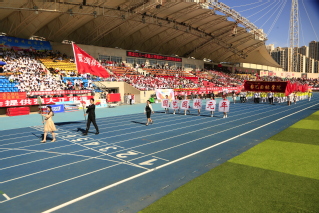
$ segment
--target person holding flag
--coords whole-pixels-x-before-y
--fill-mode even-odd
[[[87,113],[88,115],[86,131],[82,134],[84,135],[87,135],[90,127],[91,122],[92,122],[96,130],[96,135],[99,134],[99,130],[97,124],[96,125],[95,113],[95,109],[94,100],[92,97],[90,100],[90,105],[86,107],[87,109],[86,114],[84,114],[85,117]],[[83,109],[85,106],[85,104],[83,104]]]

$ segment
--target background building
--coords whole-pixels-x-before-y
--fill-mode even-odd
[[[295,71],[302,73],[319,73],[319,41],[311,41],[308,48],[308,46],[303,46],[298,48],[298,61],[297,70]],[[268,51],[274,60],[286,71],[290,70],[288,66],[291,59],[291,56],[292,52],[291,48],[285,47],[279,47],[273,48],[273,47],[272,43],[271,45],[267,45],[266,47]]]

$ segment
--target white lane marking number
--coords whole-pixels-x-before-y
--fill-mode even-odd
[[[128,158],[126,157],[132,155],[136,155],[140,154],[132,151],[127,151],[129,152],[117,154],[116,157],[123,158]]]
[[[107,149],[117,149],[117,147],[111,146],[109,147],[107,147],[99,149],[99,151],[105,152],[109,150]]]
[[[157,161],[159,159],[150,159],[152,160],[145,161],[141,163],[138,164],[140,165],[153,165],[153,162]]]

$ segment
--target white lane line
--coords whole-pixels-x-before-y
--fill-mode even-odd
[[[55,183],[38,189],[28,192],[25,193],[11,198],[11,200],[14,199],[30,194],[47,188],[67,182],[75,179],[89,175],[106,169],[117,166],[122,164],[123,163],[119,163],[117,164],[116,164],[106,167],[87,173],[71,178]],[[0,201],[0,203],[8,202],[7,201],[7,200],[5,201]]]
[[[210,129],[215,127],[224,125],[224,124],[236,122],[240,120],[246,119],[250,117],[255,117],[256,115],[256,114],[253,115],[244,117],[238,118],[240,119],[231,120],[227,122],[222,123],[204,128],[192,131],[166,138],[163,139],[150,142],[135,146],[127,148],[122,150],[111,152],[108,154],[112,154],[120,152],[127,150],[133,149],[147,145],[151,144],[156,143],[170,139],[175,138],[186,135],[186,134],[190,134],[205,130]],[[285,110],[262,118],[262,119],[265,118],[288,111],[292,110],[291,108],[286,110]],[[257,115],[266,114],[270,113],[267,111],[257,114]],[[174,130],[169,130],[165,131],[165,133],[168,132],[176,130],[177,129],[172,129]],[[153,136],[157,134],[162,134],[160,133],[155,133],[151,135]],[[179,128],[179,129],[183,129],[186,127],[181,127],[183,128]],[[197,125],[200,125],[204,123],[201,123]],[[251,114],[252,111],[248,112]],[[256,121],[261,119],[256,119],[258,120],[253,120]],[[115,144],[120,142],[115,142],[117,143],[112,143]],[[251,123],[250,121],[249,123]],[[144,135],[143,137],[145,137]]]
[[[43,148],[44,144],[39,142],[38,143],[34,143],[30,145],[26,146],[18,147],[15,148],[20,148],[20,149],[29,147],[33,147],[42,146]],[[7,147],[5,148],[0,148],[3,149],[10,149],[11,147]],[[73,146],[69,144],[64,146],[63,147],[69,146]],[[5,150],[1,150],[3,151],[0,151],[1,152],[5,152]],[[16,147],[12,147],[12,150],[14,148]],[[49,144],[51,144],[50,141]]]
[[[94,157],[90,156],[80,155],[68,153],[56,152],[47,151],[43,150],[26,150],[28,151],[32,151],[36,153],[38,152],[45,153],[54,154],[61,155],[65,155],[76,156],[81,157],[94,158],[102,160],[105,160],[117,163],[120,163],[120,161],[111,160],[107,159]],[[14,148],[14,150],[24,150],[26,149],[22,149]],[[88,149],[83,149],[85,150],[79,150],[75,152],[85,151]],[[6,149],[4,148],[0,148],[1,149]],[[102,155],[105,156],[105,155],[106,154]]]
[[[132,138],[120,141],[112,143],[108,142],[113,145],[113,144],[117,144],[142,138],[147,138],[148,136],[152,136],[165,133],[168,132],[174,131],[196,126],[204,124],[209,124],[213,122],[217,122],[217,120],[215,118],[214,120],[210,119],[206,122],[202,122],[190,125],[177,128],[163,131],[159,131],[158,133],[153,133],[148,135],[144,135],[139,137]],[[236,117],[241,116],[245,114],[250,114],[255,111],[260,111],[264,109],[260,109],[260,110],[249,111],[249,112],[238,114],[232,117]],[[153,128],[151,128],[152,130],[157,129],[164,128],[172,125],[164,125],[166,126],[161,126]],[[149,132],[149,129],[145,129],[145,130],[138,131],[140,132],[145,131]],[[126,135],[128,133],[117,135],[118,136]],[[239,118],[241,119],[237,119],[237,120],[241,120],[244,118]],[[260,113],[257,115],[265,113],[264,111],[263,113]],[[194,122],[192,119],[190,122]],[[173,124],[176,125],[181,125],[179,124]],[[228,123],[230,122],[225,122]],[[132,134],[131,132],[130,134]],[[113,135],[112,137],[114,137]],[[107,136],[106,138],[108,138]]]
[[[169,161],[169,160],[155,156],[151,156],[154,158],[155,158],[165,161]]]
[[[305,110],[311,108],[315,105],[319,105],[318,104],[314,104],[314,105],[303,109],[278,119],[248,131],[228,139],[221,142],[205,148],[196,152],[190,154],[162,165],[150,170],[146,171],[143,172],[128,178],[122,180],[115,183],[102,188],[72,200],[45,211],[42,213],[50,213],[57,210],[77,202],[91,196],[121,184],[127,182],[136,178],[152,172],[156,170],[160,169],[175,163],[193,156],[203,152],[220,145],[252,132],[269,125],[276,122]]]
[[[115,159],[119,160],[125,164],[136,167],[142,168],[146,170],[148,170],[148,168],[140,166],[141,165],[135,164],[133,163],[122,159],[108,154],[104,152],[102,152],[98,150],[93,149],[93,148],[82,145],[83,144],[76,143],[70,140],[67,140],[70,142],[76,145],[83,147],[87,149],[101,154]]]
[[[1,194],[8,200],[12,199],[8,196],[8,195],[4,193],[5,194]]]
[[[67,164],[66,164],[59,166],[44,170],[39,171],[34,173],[29,174],[15,178],[7,180],[0,182],[1,184],[9,182],[23,178],[38,174],[48,171],[60,168],[71,165],[86,161],[94,159],[93,157],[91,158],[90,158],[74,162]]]
[[[72,153],[80,152],[85,150],[87,149],[84,149],[79,151],[73,152],[71,152],[66,155],[60,155],[60,154],[55,156],[44,158],[43,158],[36,160],[23,163],[10,166],[1,168],[0,171],[3,170],[12,168],[20,166],[29,164],[42,161],[58,157],[70,155],[73,156],[81,157],[92,158],[100,160],[105,160],[107,159],[99,158],[99,157],[104,155],[102,155],[95,157],[88,156],[82,155],[77,155]]]
[[[40,150],[31,150],[27,149],[13,148],[0,148],[0,150],[4,150],[5,151],[0,151],[0,152],[9,151],[16,150],[29,151],[29,153],[28,153],[17,155],[12,156],[4,158],[0,158],[0,160],[4,160],[16,157],[21,156],[28,154],[31,154],[35,152],[50,152],[51,150],[58,149],[64,147],[71,146],[73,146],[69,144],[67,145],[61,146],[48,149]]]

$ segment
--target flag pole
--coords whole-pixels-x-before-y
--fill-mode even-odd
[[[40,106],[40,110],[39,110],[41,115],[43,126],[44,124],[44,120],[42,114],[42,100],[40,96],[38,96],[37,99],[37,101]]]
[[[84,115],[85,121],[86,121],[85,111],[84,106],[83,107],[84,102],[82,98],[82,95],[81,97],[81,101]]]
[[[72,42],[72,47],[74,55],[74,61],[76,65],[77,73],[79,69],[78,68],[77,58],[76,57],[74,47],[74,42]],[[83,106],[84,101],[83,100],[82,95],[81,97],[81,102],[83,110],[85,121],[86,121],[85,110]]]

